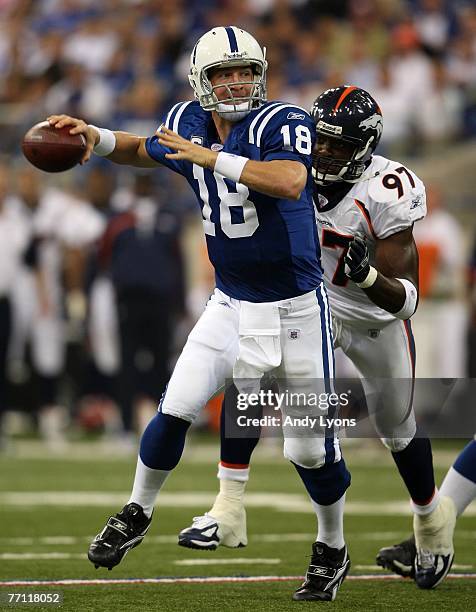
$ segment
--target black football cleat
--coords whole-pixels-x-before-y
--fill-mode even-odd
[[[312,553],[311,562],[306,574],[304,583],[295,592],[293,596],[293,601],[334,601],[338,590],[349,570],[351,565],[346,546],[340,549],[332,548],[321,542],[315,542],[312,546]]]
[[[376,560],[377,565],[404,577],[415,578],[415,566],[416,552],[415,537],[412,536],[398,544],[380,549],[377,555]]]
[[[103,530],[95,537],[88,550],[88,559],[97,567],[105,567],[109,570],[120,563],[122,559],[129,550],[139,545],[142,541],[149,528],[151,521],[144,513],[142,507],[134,503],[129,503],[119,513],[109,518]]]
[[[422,549],[417,551],[415,564],[416,568],[415,573],[415,581],[418,587],[422,589],[432,589],[442,582],[449,572],[453,563],[454,554],[452,553],[446,555],[436,554],[426,550]]]

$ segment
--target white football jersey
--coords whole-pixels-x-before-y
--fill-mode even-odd
[[[333,314],[340,319],[359,325],[368,325],[370,320],[378,327],[396,319],[393,315],[377,306],[369,299],[364,291],[356,286],[344,273],[344,255],[351,240],[358,235],[366,237],[370,255],[370,264],[375,265],[375,248],[377,239],[384,239],[411,226],[426,215],[426,199],[424,184],[414,173],[401,164],[376,155],[364,175],[370,178],[354,184],[341,200],[334,205],[320,194],[316,207],[316,216],[319,232],[325,281]]]

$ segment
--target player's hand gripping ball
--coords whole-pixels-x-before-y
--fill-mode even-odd
[[[36,167],[47,172],[62,172],[71,169],[81,161],[87,149],[86,137],[82,134],[70,134],[71,126],[66,126],[62,128],[56,128],[47,121],[43,121],[33,126],[25,135],[22,142],[22,151],[27,160]]]

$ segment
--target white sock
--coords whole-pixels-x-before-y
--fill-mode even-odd
[[[249,477],[250,468],[234,468],[226,467],[220,462],[218,465],[218,470],[217,477],[221,480],[219,481],[226,480],[241,481],[246,483],[248,481]]]
[[[345,545],[343,529],[343,520],[345,500],[345,494],[338,500],[330,505],[322,505],[318,504],[312,499],[311,502],[318,519],[318,532],[316,540],[326,544],[330,547],[340,549]]]
[[[476,498],[476,483],[462,475],[458,471],[451,467],[445,477],[440,489],[440,494],[451,498],[456,506],[457,516],[461,515],[472,500]]]
[[[213,506],[209,512],[214,518],[220,518],[223,514],[232,512],[234,509],[239,510],[243,507],[244,501],[244,494],[249,475],[249,468],[234,469],[225,467],[219,462],[217,475],[220,483],[220,491],[216,498]]]
[[[417,504],[412,500],[410,500],[411,509],[413,513],[422,516],[429,514],[436,508],[439,502],[440,498],[440,493],[436,487],[435,488],[434,493],[432,497],[428,503],[424,505]]]
[[[139,505],[143,508],[145,514],[150,517],[152,514],[157,496],[160,489],[164,483],[170,472],[169,470],[161,470],[149,468],[144,464],[139,456],[137,462],[135,477],[132,492],[128,503],[135,503]]]

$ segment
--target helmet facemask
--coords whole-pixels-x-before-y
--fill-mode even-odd
[[[346,142],[349,146],[349,156],[340,158],[332,155],[322,155],[317,152],[317,143],[314,151],[312,155],[313,162],[312,167],[312,174],[315,184],[322,185],[340,181],[351,182],[358,182],[367,167],[367,162],[371,156],[371,144],[374,137],[370,137],[365,143],[356,138],[331,136],[327,134],[322,134],[322,138],[327,138],[331,141],[340,142]],[[320,133],[318,129],[318,143]]]
[[[230,121],[237,121],[245,117],[250,111],[260,107],[266,100],[266,75],[267,63],[265,57],[265,49],[261,49],[257,41],[248,33],[234,26],[216,28],[204,34],[194,47],[191,57],[191,69],[189,80],[197,99],[204,110],[217,112],[220,116]],[[251,68],[253,76],[248,80],[212,85],[210,78],[213,69],[237,67],[247,67]],[[251,90],[248,96],[238,96],[231,90],[237,86],[248,86]],[[223,100],[219,100],[216,92],[220,89],[227,92]]]
[[[266,100],[266,93],[265,72],[263,75],[263,66],[257,63],[237,63],[233,61],[229,63],[223,62],[218,65],[212,65],[203,69],[200,76],[202,89],[204,93],[199,97],[199,101],[203,109],[209,111],[216,111],[218,115],[231,121],[237,121],[243,118],[252,110],[261,106]],[[253,74],[253,79],[248,81],[239,81],[214,85],[210,82],[210,74],[214,68],[238,67],[251,67]],[[247,96],[237,96],[233,94],[232,87],[239,86],[252,86],[251,93]],[[227,90],[227,96],[223,99],[219,100],[216,93],[216,89],[223,89]]]

